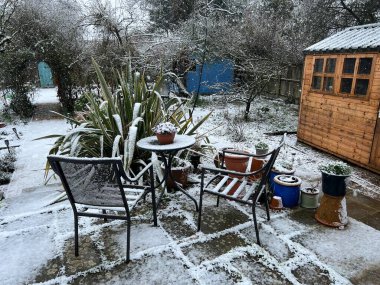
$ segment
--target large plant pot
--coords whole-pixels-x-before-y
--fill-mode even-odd
[[[301,207],[305,208],[314,209],[318,207],[319,190],[314,188],[307,188],[301,190]]]
[[[346,179],[350,176],[344,175],[336,175],[328,174],[322,171],[322,189],[323,193],[324,193],[331,196],[340,197],[345,196],[346,192]]]
[[[231,170],[241,172],[246,172],[247,167],[248,165],[249,157],[245,155],[241,155],[235,154],[225,153],[224,159],[225,165],[227,170]],[[228,195],[233,195],[240,185],[240,183],[236,183],[231,189],[228,193]],[[230,174],[228,175],[232,178],[242,178],[242,176]],[[239,150],[235,150],[241,152],[243,152]]]
[[[295,176],[289,175],[277,175],[274,179],[274,195],[282,198],[283,206],[286,207],[290,208],[298,206],[300,191],[301,179]]]
[[[346,204],[346,200],[344,196],[332,196],[327,194],[323,194],[320,205],[315,215],[316,220],[320,223],[332,227],[341,227],[347,225],[348,221],[347,211]]]
[[[188,184],[188,174],[189,174],[191,170],[191,166],[190,162],[184,160],[185,166],[177,167],[172,167],[171,172],[171,174],[175,181],[179,183],[184,187],[186,187]],[[175,188],[175,185],[173,181],[169,176],[167,182],[167,187],[171,188],[171,189]],[[164,171],[165,167],[164,164],[161,164],[161,167]]]
[[[225,163],[226,169],[241,172],[245,172],[247,168],[249,159],[249,157],[245,155],[241,155],[235,154],[225,153],[224,161]]]
[[[256,171],[260,169],[265,165],[263,164],[267,161],[265,159],[261,159],[253,158],[252,161],[251,168],[250,172]],[[258,175],[253,175],[249,177],[250,182],[251,181],[254,181],[260,179],[262,176],[262,174],[256,174]]]
[[[159,144],[164,145],[173,143],[176,133],[168,133],[160,134],[156,133],[157,141],[158,139]]]

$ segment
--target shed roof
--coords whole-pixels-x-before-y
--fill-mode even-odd
[[[366,25],[356,26],[348,28],[329,37],[309,47],[304,50],[305,53],[315,53],[313,52],[333,53],[351,51],[353,52],[358,51],[380,51],[380,23]]]

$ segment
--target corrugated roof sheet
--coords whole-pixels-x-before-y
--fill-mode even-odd
[[[352,51],[358,50],[373,51],[380,51],[380,23],[375,23],[377,24],[373,24],[358,26],[350,27],[327,38],[305,49],[304,52],[308,53],[315,52],[329,52]]]

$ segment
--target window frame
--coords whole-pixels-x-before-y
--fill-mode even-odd
[[[311,72],[310,86],[309,91],[323,94],[327,95],[344,97],[349,98],[363,100],[369,100],[373,79],[377,56],[376,54],[372,53],[362,53],[358,54],[335,54],[317,55],[313,55],[313,62]],[[361,58],[372,58],[372,63],[371,68],[369,74],[358,74],[359,63]],[[363,79],[368,80],[368,84],[367,91],[365,95],[355,95],[356,84],[358,79]],[[344,61],[347,58],[355,58],[354,74],[347,74],[343,73]],[[351,78],[352,82],[351,89],[349,93],[341,92],[341,83],[343,78]],[[330,73],[324,72],[327,64],[327,59],[335,58],[336,60],[334,73]],[[332,91],[323,90],[325,82],[325,77],[332,77],[334,81]],[[324,59],[322,72],[314,72],[314,67],[317,59]],[[321,84],[319,89],[314,89],[312,85],[314,76],[317,76],[321,78]]]
[[[374,67],[376,64],[376,60],[375,55],[367,54],[362,54],[358,55],[352,54],[348,54],[341,57],[341,68],[339,74],[340,76],[338,93],[350,98],[365,100],[369,100],[369,94],[371,89],[372,79],[374,71]],[[369,74],[358,74],[359,65],[362,58],[372,58],[371,69]],[[356,84],[358,79],[364,79],[368,80],[367,91],[365,95],[355,95]],[[344,61],[347,58],[355,58],[354,74],[349,74],[343,73]],[[348,93],[344,93],[340,91],[341,82],[343,78],[351,78],[352,82],[351,91]]]
[[[311,91],[316,91],[327,94],[332,95],[334,94],[334,90],[336,86],[336,73],[338,65],[338,55],[320,55],[318,56],[314,56],[313,61],[312,74],[310,86]],[[328,72],[325,71],[328,59],[335,59],[335,68],[334,73]],[[333,78],[333,87],[331,91],[324,90],[325,80],[326,77],[331,78]],[[322,72],[314,72],[314,68],[315,64],[318,59],[323,59],[323,61]],[[321,78],[321,85],[319,89],[314,89],[312,85],[313,83],[313,79],[314,75]]]

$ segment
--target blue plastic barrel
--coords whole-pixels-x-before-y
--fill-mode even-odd
[[[280,196],[282,199],[283,206],[289,208],[295,207],[298,205],[299,201],[300,191],[301,179],[295,176],[289,175],[278,175],[274,177],[274,195],[276,196]]]
[[[269,185],[271,190],[274,190],[274,177],[278,175],[284,174],[289,175],[293,175],[295,171],[294,169],[288,170],[283,168],[279,169],[278,169],[275,167],[273,167],[270,172],[269,175]]]

